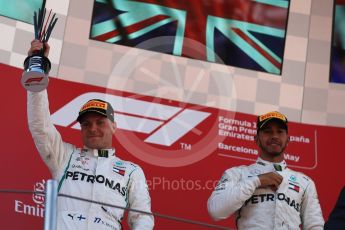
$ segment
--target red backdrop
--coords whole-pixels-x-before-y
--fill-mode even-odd
[[[129,93],[106,90],[102,88],[50,78],[48,90],[51,103],[50,107],[52,114],[61,110],[63,106],[69,103],[84,93],[95,92],[118,96],[122,98],[133,98],[141,102],[150,102],[169,106],[177,108],[181,111],[200,111],[207,115],[194,127],[189,127],[186,134],[169,146],[144,142],[152,133],[138,133],[118,128],[115,140],[115,145],[120,158],[132,161],[142,166],[146,175],[150,189],[152,201],[152,211],[163,214],[230,227],[234,227],[234,220],[230,219],[219,222],[212,221],[207,212],[206,203],[215,183],[226,169],[237,165],[250,164],[257,156],[256,148],[252,140],[255,120],[255,116],[241,113],[236,113],[161,99],[140,96]],[[20,84],[21,69],[0,64],[0,73],[2,109],[1,117],[2,123],[1,135],[2,145],[1,189],[40,190],[42,181],[50,178],[50,174],[36,150],[27,126],[26,109],[26,92]],[[340,190],[345,184],[345,167],[342,166],[345,161],[342,139],[345,135],[345,128],[340,128],[311,125],[290,122],[289,130],[294,139],[287,148],[287,161],[291,168],[305,173],[315,180],[322,209],[326,220],[334,205]],[[0,225],[4,229],[22,229],[28,226],[32,229],[43,229],[43,219],[40,214],[44,207],[42,197],[29,194],[9,193],[0,193]],[[155,222],[156,229],[203,229],[202,227],[156,217]],[[71,128],[72,124],[65,123],[67,127],[57,126],[65,141],[81,145],[81,140],[78,130]],[[162,126],[168,127],[168,123],[177,115],[167,118],[161,119]]]

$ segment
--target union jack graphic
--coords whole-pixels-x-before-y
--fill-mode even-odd
[[[289,0],[157,0],[95,0],[91,30],[91,39],[134,47],[150,39],[165,36],[171,40],[171,47],[161,47],[149,48],[160,52],[197,59],[223,63],[234,66],[277,74],[281,74]],[[195,42],[203,45],[203,49],[194,49]]]

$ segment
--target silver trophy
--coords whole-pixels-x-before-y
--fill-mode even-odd
[[[24,62],[24,71],[22,75],[21,82],[24,88],[29,91],[35,92],[39,92],[47,88],[48,84],[48,75],[51,68],[51,63],[48,58],[44,56],[44,48],[36,53],[32,55],[27,57]],[[34,21],[34,25],[35,39],[39,40],[43,43],[47,42],[54,27],[58,19],[54,17],[56,16],[55,12],[52,18],[50,18],[52,12],[51,9],[45,21],[46,9],[44,8],[45,0],[42,5],[42,9],[43,10],[39,9],[38,17],[35,11],[33,17]]]

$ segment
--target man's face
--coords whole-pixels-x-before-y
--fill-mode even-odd
[[[83,142],[86,147],[94,149],[99,149],[112,148],[112,137],[114,133],[116,128],[116,124],[111,122],[108,118],[96,113],[90,112],[82,116],[81,124],[81,133]]]
[[[273,120],[266,124],[264,128],[260,130],[255,139],[258,146],[261,150],[261,154],[264,156],[269,157],[276,157],[281,155],[285,149],[289,141],[289,137],[286,130],[285,130],[283,125],[278,121],[274,120]]]

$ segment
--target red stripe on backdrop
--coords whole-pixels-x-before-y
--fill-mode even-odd
[[[249,44],[255,49],[268,60],[277,68],[280,69],[282,64],[277,61],[258,44],[256,43],[244,33],[241,29],[237,28],[232,28],[232,30],[236,33]]]

